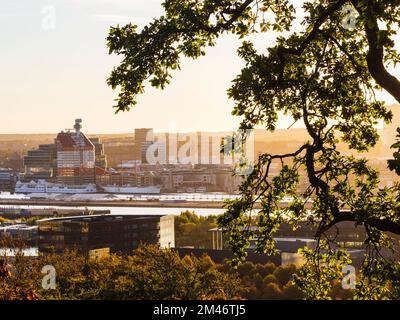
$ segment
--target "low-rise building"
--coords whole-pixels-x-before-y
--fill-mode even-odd
[[[16,182],[18,178],[18,174],[15,170],[7,168],[0,168],[0,191],[14,191],[14,189]]]
[[[286,265],[290,264],[301,265],[305,262],[303,255],[298,251],[301,249],[315,250],[317,246],[317,241],[313,235],[306,233],[302,235],[311,236],[308,238],[304,237],[298,237],[294,235],[294,232],[290,233],[281,232],[282,225],[279,229],[280,236],[273,238],[275,242],[275,247],[280,258],[280,265]],[[209,230],[212,235],[212,240],[213,248],[209,252],[227,251],[226,249],[230,247],[225,238],[222,229],[218,228],[214,228]],[[349,255],[349,257],[352,261],[353,265],[360,266],[364,258],[365,250],[356,249],[345,247],[345,248]],[[255,245],[256,240],[252,240],[249,245],[248,252],[254,253]],[[258,229],[254,227],[250,228],[254,230]],[[285,231],[285,224],[283,228]]]
[[[129,254],[141,244],[157,244],[162,248],[173,248],[175,245],[174,220],[174,216],[156,215],[94,215],[90,216],[82,216],[46,219],[37,221],[39,228],[39,251],[45,253],[56,252],[60,253],[66,249],[76,249],[84,254],[88,254],[93,250],[103,249],[108,248],[111,253]]]
[[[224,192],[233,193],[237,191],[242,180],[242,177],[236,176],[233,175],[233,171],[231,167],[215,166],[216,167],[198,166],[196,168],[184,169],[176,168],[165,170],[159,173],[156,173],[156,177],[159,178],[164,190],[170,192],[206,192],[204,191],[213,192]]]
[[[24,240],[35,241],[37,240],[38,228],[37,226],[31,226],[24,224],[10,224],[12,225],[0,226],[0,238],[8,236],[15,238],[23,239]]]
[[[106,185],[111,186],[121,186],[142,187],[155,186],[154,178],[154,174],[151,172],[146,172],[120,171],[110,170],[102,175],[98,175],[96,178],[97,183],[104,186]]]

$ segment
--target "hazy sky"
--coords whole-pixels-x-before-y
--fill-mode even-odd
[[[165,131],[172,127],[180,131],[221,131],[235,129],[240,120],[229,115],[234,105],[225,95],[231,81],[240,71],[243,62],[234,54],[240,42],[232,37],[225,37],[219,41],[219,45],[208,50],[207,56],[196,61],[188,60],[183,61],[182,70],[176,73],[170,85],[164,92],[148,88],[146,94],[140,97],[138,105],[131,112],[114,115],[113,104],[118,93],[107,86],[106,81],[112,69],[119,62],[117,57],[108,55],[105,40],[110,26],[129,21],[142,25],[162,14],[161,0],[0,0],[1,57],[0,62],[0,95],[1,117],[0,133],[17,133],[56,132],[72,126],[75,118],[82,118],[84,131],[90,133],[113,133],[132,132],[135,127],[153,127],[158,131]],[[259,48],[273,44],[273,35],[264,35],[255,40]],[[55,13],[55,20],[46,18]],[[388,103],[393,103],[393,99],[387,98]]]

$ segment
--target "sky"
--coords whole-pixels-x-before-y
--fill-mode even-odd
[[[137,106],[129,112],[114,114],[113,104],[118,93],[107,86],[106,81],[113,67],[118,65],[118,57],[108,55],[106,39],[110,26],[131,21],[141,26],[163,14],[161,0],[0,0],[1,51],[0,56],[0,97],[1,119],[0,133],[54,133],[73,126],[74,118],[82,118],[84,133],[129,133],[140,127],[151,127],[158,131],[224,131],[236,129],[241,119],[230,115],[235,102],[227,98],[226,91],[244,63],[235,55],[240,42],[232,36],[225,36],[219,40],[217,46],[208,49],[206,57],[196,60],[183,60],[181,70],[175,73],[171,84],[163,91],[147,87],[146,93],[139,97]],[[264,34],[253,39],[260,50],[274,43],[274,34]],[[288,119],[282,119],[279,127],[288,127]],[[395,101],[387,95],[383,95],[389,104]]]

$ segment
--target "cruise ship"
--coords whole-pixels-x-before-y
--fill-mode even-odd
[[[106,193],[123,194],[160,194],[161,190],[161,187],[157,186],[142,187],[116,186],[103,186],[101,187]]]
[[[16,184],[15,189],[15,193],[22,193],[26,194],[31,193],[52,193],[75,194],[79,194],[96,193],[97,189],[95,184],[75,185],[70,185],[58,184],[50,183],[44,180],[39,180],[38,182],[32,181],[28,183],[23,183],[19,181]]]

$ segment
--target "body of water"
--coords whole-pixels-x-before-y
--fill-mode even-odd
[[[86,209],[93,210],[110,210],[111,214],[116,215],[124,214],[141,215],[148,215],[167,214],[178,215],[185,210],[193,211],[202,216],[217,215],[223,214],[225,210],[221,208],[216,208],[162,207],[162,202],[181,201],[206,202],[221,202],[226,199],[234,199],[239,196],[219,193],[177,193],[175,194],[143,195],[99,194],[78,194],[74,195],[54,194],[43,194],[43,197],[53,200],[61,200],[66,201],[70,200],[79,201],[88,201],[88,206],[61,206],[23,205],[1,205],[2,208],[31,209],[63,209],[70,208],[82,210]],[[109,201],[109,202],[125,200],[136,201],[146,201],[151,199],[160,201],[160,207],[124,207],[112,206],[108,207],[107,205],[101,207],[95,206],[90,206],[90,200],[99,201]],[[11,194],[3,191],[0,195],[0,199],[21,200],[31,200],[33,196],[21,194]]]
[[[12,194],[8,192],[2,192],[0,195],[0,199],[21,200],[37,199],[40,198],[52,200],[61,200],[82,201],[86,200],[109,201],[145,201],[149,200],[168,201],[174,201],[178,200],[183,201],[216,202],[221,202],[227,199],[235,199],[239,197],[239,195],[235,195],[220,193],[179,193],[157,194],[152,195],[142,194],[103,194],[99,193],[93,194],[66,194],[50,193],[22,194]]]
[[[1,208],[20,209],[25,209],[29,210],[38,209],[52,209],[56,210],[75,209],[83,210],[87,209],[92,210],[109,210],[112,215],[160,215],[158,214],[167,215],[178,215],[187,210],[192,211],[201,216],[219,215],[224,213],[226,211],[224,209],[214,208],[193,208],[171,207],[106,207],[108,206],[100,207],[94,206],[96,207],[87,206],[83,207],[71,206],[52,206],[30,205],[1,205]]]

